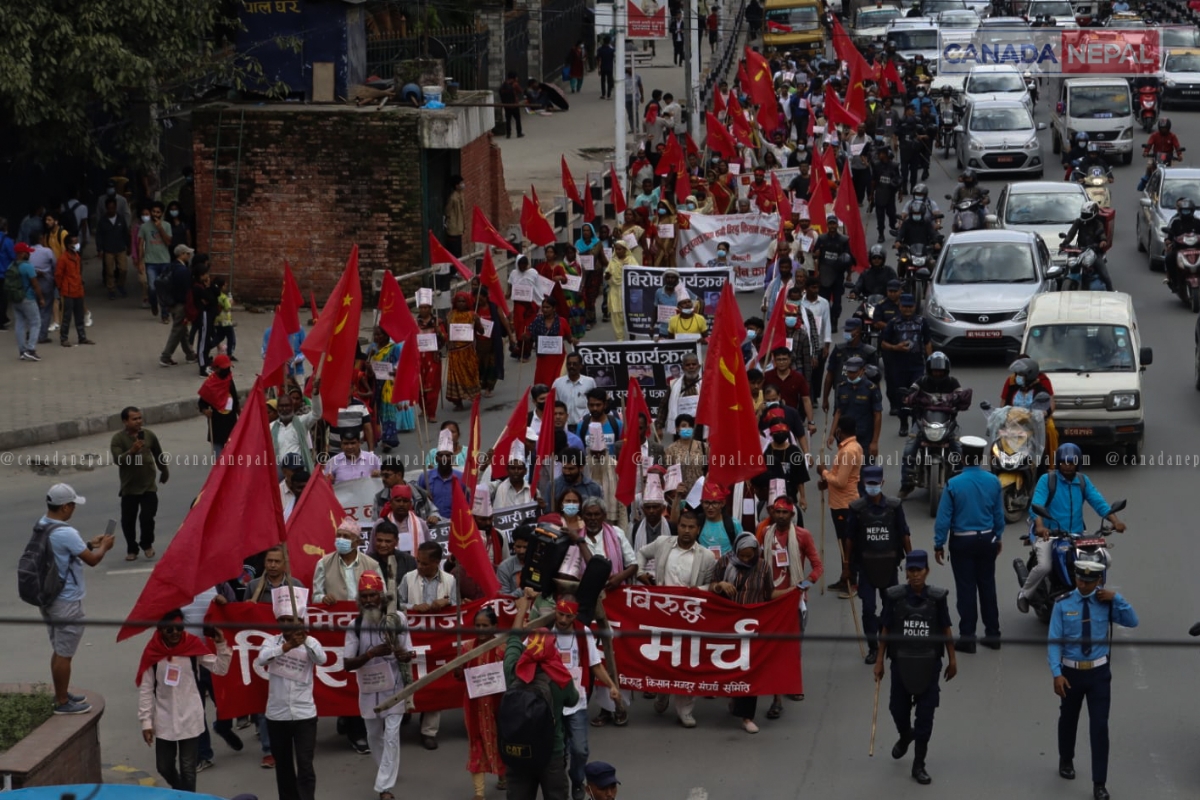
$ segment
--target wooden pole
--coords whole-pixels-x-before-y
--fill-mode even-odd
[[[869,757],[873,757],[877,725],[877,717],[878,713],[881,684],[880,680],[876,679],[875,683],[874,702],[869,751]]]
[[[861,623],[858,615],[855,611],[853,588],[848,579],[847,584],[847,593],[849,596],[851,614],[855,625],[860,652],[860,654],[865,660],[866,656],[866,652]],[[839,549],[841,553],[843,562],[846,563],[846,558],[844,546],[841,540],[839,540]]]

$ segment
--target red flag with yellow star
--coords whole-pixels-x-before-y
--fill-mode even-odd
[[[481,398],[478,394],[474,399],[472,406],[469,427],[469,435],[466,453],[467,457],[467,462],[463,470],[463,479],[467,493],[474,495],[479,480],[480,470],[479,452],[481,445],[480,414],[480,404]],[[486,485],[483,491],[487,491]]]
[[[322,404],[322,417],[331,425],[336,425],[338,412],[348,404],[361,317],[362,295],[358,264],[358,247],[354,244],[345,271],[326,303],[312,332],[301,347],[307,359],[320,369],[320,393]]]
[[[318,466],[294,506],[286,524],[288,548],[288,564],[291,577],[300,581],[304,586],[311,587],[316,566],[322,557],[334,551],[337,528],[345,515],[345,509],[338,499],[322,466]]]
[[[811,172],[811,190],[808,205],[812,227],[823,233],[827,232],[826,217],[829,211],[829,207],[834,201],[825,175],[823,162],[819,158],[814,160],[814,167]]]
[[[746,331],[731,283],[726,283],[719,300],[705,363],[696,418],[698,424],[708,425],[709,465],[707,479],[727,488],[763,472],[762,452],[749,381],[741,347],[746,338]]]
[[[483,538],[477,528],[461,482],[455,477],[452,489],[452,507],[449,543],[449,552],[468,574],[483,590],[485,598],[493,597],[499,593],[500,587],[494,570],[488,556]]]

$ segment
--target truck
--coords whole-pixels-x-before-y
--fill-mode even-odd
[[[825,10],[822,0],[766,0],[763,36],[764,48],[768,54],[787,52],[797,53],[807,58],[824,55],[826,48]]]
[[[847,20],[848,33],[856,47],[863,49],[870,43],[876,40],[882,40],[890,23],[903,17],[903,11],[897,3],[883,0],[845,0],[845,16]]]

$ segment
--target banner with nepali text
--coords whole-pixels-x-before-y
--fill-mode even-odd
[[[718,243],[725,242],[729,244],[729,260],[733,267],[734,288],[738,292],[764,290],[770,245],[778,236],[780,221],[778,214],[755,213],[723,215],[680,214],[676,232],[677,263],[680,268],[705,266],[717,257]]]

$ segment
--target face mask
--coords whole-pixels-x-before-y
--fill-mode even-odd
[[[694,430],[691,428],[679,428],[679,434],[680,438],[685,439],[692,439],[694,435]]]
[[[757,336],[757,331],[753,329],[747,331],[747,342],[754,342]]]
[[[580,506],[576,503],[567,503],[562,506],[562,512],[568,516],[574,516],[578,515]]]
[[[347,539],[338,537],[335,541],[335,546],[338,553],[342,555],[349,554],[353,549],[353,542]]]
[[[777,433],[772,435],[773,441],[778,444],[784,444],[788,439],[788,433]]]
[[[664,216],[668,214],[668,209],[664,207],[660,207],[658,212],[660,216]]]
[[[694,313],[694,309],[690,308],[680,309],[681,316],[686,316],[691,317]]]
[[[686,205],[686,209],[690,211],[695,210],[696,206],[694,203],[687,203]]]
[[[853,340],[853,334],[850,332],[844,332],[843,335],[844,341],[849,342]]]
[[[79,252],[81,248],[80,244],[77,243],[72,246],[73,251],[78,252]]]
[[[726,250],[718,250],[718,256],[722,258],[726,257],[728,255],[728,251]]]
[[[1015,382],[1017,386],[1025,386],[1025,380],[1024,376],[1018,375],[1015,378]]]
[[[791,328],[796,326],[797,322],[797,317],[793,316],[785,316],[785,323],[786,327]]]
[[[149,222],[151,218],[149,215],[143,215],[141,218],[141,222],[145,223]]]
[[[864,488],[867,495],[871,497],[879,496],[882,491],[882,487],[879,485],[866,484]]]
[[[861,375],[852,378],[848,378],[848,381],[852,384],[856,384],[860,383],[862,379]]]
[[[174,218],[179,216],[179,211],[175,209],[173,209],[169,211],[170,216]]]

